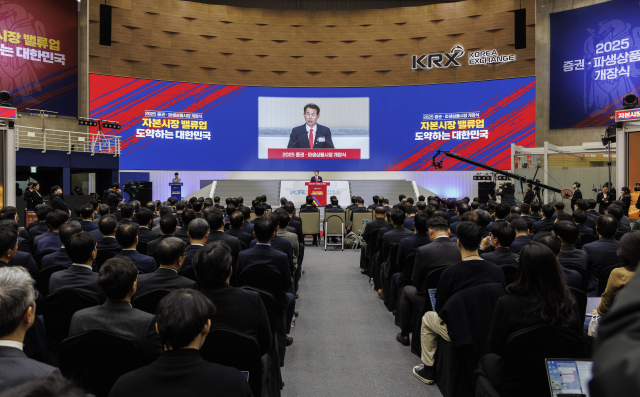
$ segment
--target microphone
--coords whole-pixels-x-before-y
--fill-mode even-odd
[[[302,136],[291,145],[295,145],[303,138],[307,138],[308,140],[308,136],[306,136],[306,134]],[[317,135],[316,135],[314,144],[314,146],[316,142],[317,144]],[[293,148],[295,147],[290,147],[289,144],[287,148]]]

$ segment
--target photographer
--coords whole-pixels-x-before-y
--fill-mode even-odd
[[[105,193],[107,194],[103,198],[103,202],[110,207],[110,211],[113,215],[117,211],[117,207],[118,203],[122,200],[121,190],[119,188],[119,182],[113,182],[110,187]]]
[[[615,200],[615,196],[611,193],[609,191],[608,183],[603,186],[602,192],[598,193],[596,201],[599,205],[599,210],[598,212],[602,215],[604,215],[611,202]]]
[[[516,206],[515,193],[515,186],[511,182],[507,182],[503,185],[500,185],[500,189],[496,191],[496,195],[502,196],[501,202],[503,205],[507,204],[511,206]]]

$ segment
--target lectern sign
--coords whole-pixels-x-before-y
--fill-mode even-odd
[[[308,195],[312,196],[315,203],[315,205],[324,207],[326,204],[326,199],[327,187],[331,184],[328,182],[307,182],[304,184],[308,186]]]

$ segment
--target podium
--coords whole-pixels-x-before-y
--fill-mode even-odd
[[[308,195],[312,196],[317,206],[325,207],[327,199],[327,187],[331,184],[328,182],[305,182],[305,184],[308,188]]]
[[[179,201],[181,200],[181,188],[183,185],[183,183],[169,183],[169,184],[171,191],[171,196]]]

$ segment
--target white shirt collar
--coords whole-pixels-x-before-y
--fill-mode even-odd
[[[22,350],[23,350],[23,343],[15,341],[5,340],[0,340],[0,346],[15,348]]]
[[[192,244],[194,243],[190,244],[192,246],[204,246],[201,244]]]
[[[314,142],[317,135],[317,130],[318,124],[316,123],[313,128],[314,138]],[[309,125],[305,123],[307,134],[307,141],[309,138],[310,131],[312,127],[309,127]]]
[[[74,266],[78,266],[87,268],[91,270],[93,270],[91,266],[85,264],[81,264],[73,263]]]
[[[442,236],[435,237],[437,238],[435,239],[441,238],[445,238],[449,239],[451,237],[444,235]]]
[[[103,236],[103,238],[111,238],[115,239],[115,236]]]
[[[256,243],[256,246],[259,245],[271,246],[271,244],[263,243],[258,243],[260,242]]]

